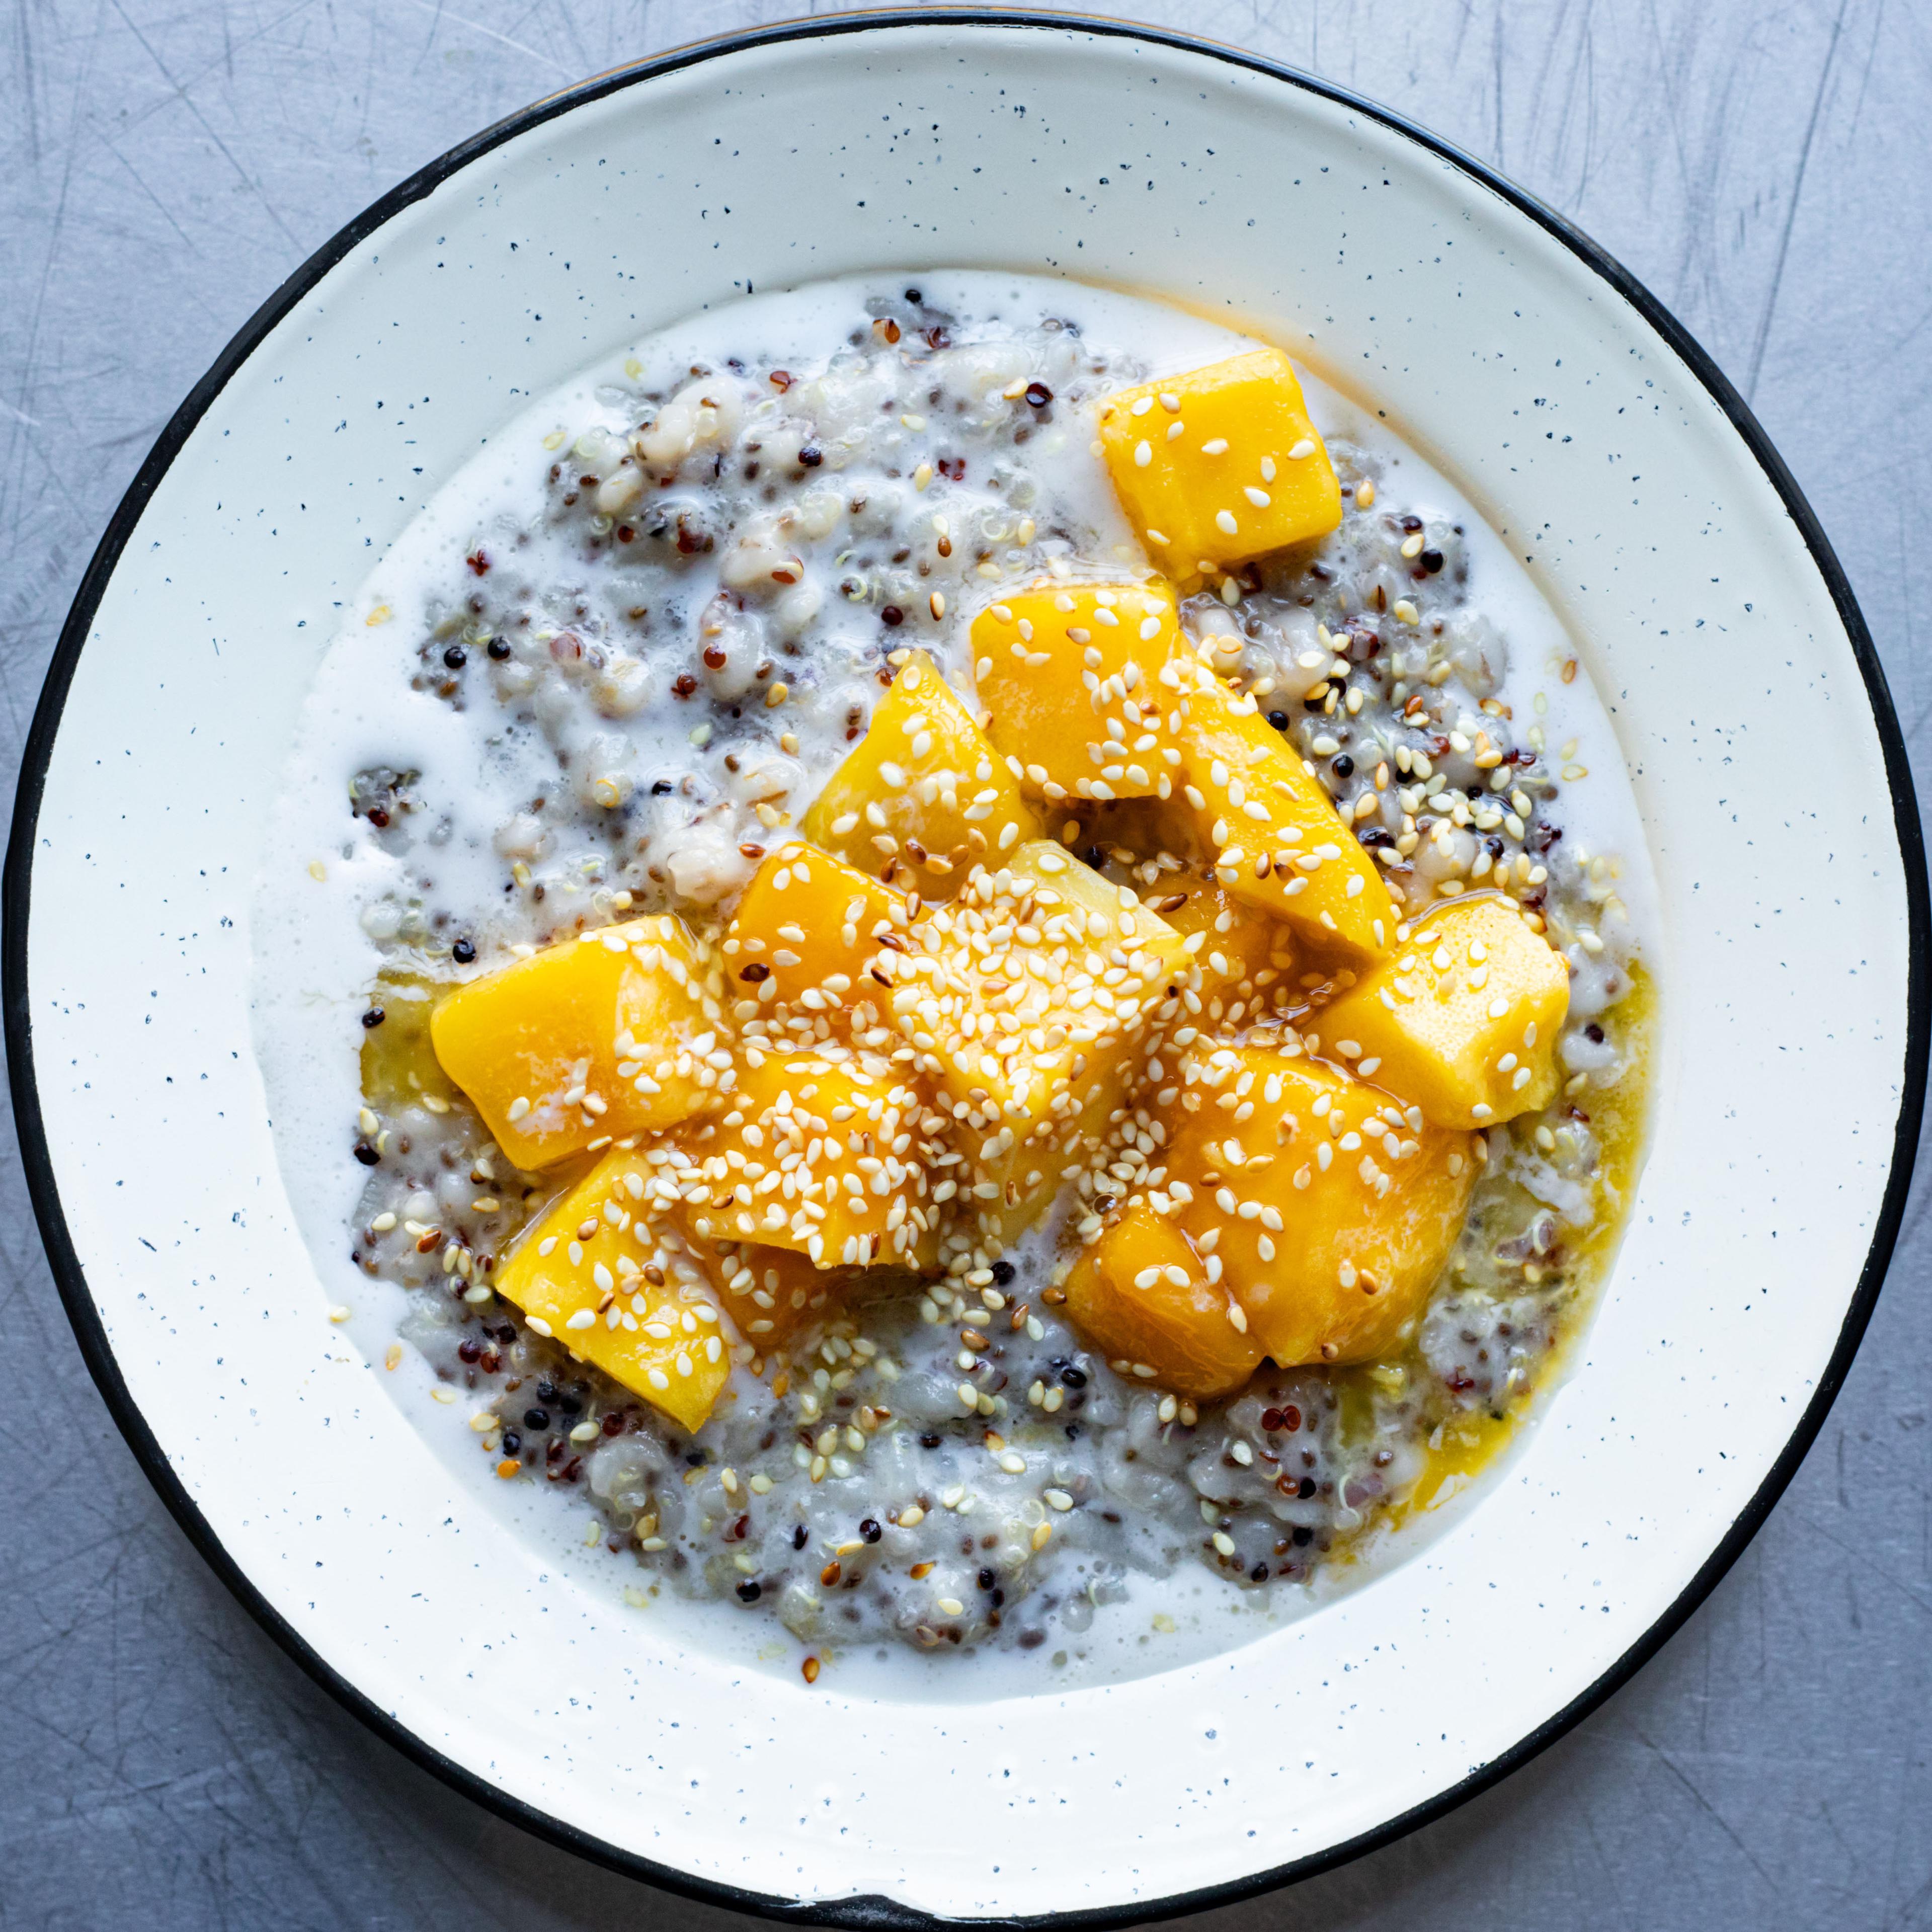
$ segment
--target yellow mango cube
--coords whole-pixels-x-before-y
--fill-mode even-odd
[[[950,896],[976,862],[992,861],[1040,833],[1040,826],[1010,767],[924,652],[912,652],[876,710],[866,736],[836,770],[802,822],[806,837],[862,870],[934,899]]]
[[[999,1207],[1020,1205],[1006,1198],[1006,1184],[1039,1169],[1051,1177],[1065,1163],[1055,1156],[1085,1115],[1096,1089],[1126,1068],[1151,1019],[1186,970],[1182,940],[1127,889],[1113,885],[1049,840],[1024,844],[998,872],[981,872],[958,898],[915,922],[916,952],[896,959],[890,1007],[898,1034],[918,1052],[920,1068],[940,1084],[951,1105],[956,1138],[982,1178],[999,1182]],[[1017,1172],[1006,1160],[1018,1149],[1022,1165]]]
[[[904,936],[908,922],[904,896],[832,854],[795,843],[771,854],[760,863],[740,900],[722,948],[727,983],[734,997],[766,1011],[776,1006],[814,1012],[839,1011],[868,990],[876,998],[881,989],[866,979],[867,968],[888,935]]]
[[[712,1242],[692,1234],[688,1243],[690,1252],[710,1282],[741,1335],[761,1353],[781,1347],[795,1334],[836,1312],[856,1276],[854,1271],[820,1269],[800,1251],[729,1241]]]
[[[1052,1205],[1066,1184],[1096,1164],[1116,1114],[1126,1101],[1128,1062],[1124,1057],[1086,1087],[1084,1100],[1071,1115],[1054,1111],[1023,1134],[991,1121],[983,1108],[968,1107],[954,1126],[954,1142],[967,1152],[967,1176],[958,1183],[962,1206],[980,1243],[994,1256],[1010,1246]]]
[[[1050,841],[1024,845],[998,873],[982,873],[959,899],[916,923],[915,953],[897,959],[891,1006],[899,1033],[920,1052],[921,1068],[939,1083],[951,1108],[954,1144],[965,1155],[968,1172],[958,1184],[982,1241],[1004,1247],[1049,1205],[1064,1182],[1097,1154],[1113,1114],[1126,1100],[1142,1036],[1186,972],[1183,942],[1131,892],[1112,884]]]
[[[665,1127],[684,1120],[706,1105],[718,1089],[721,1018],[715,956],[675,916],[636,920],[557,944],[460,986],[435,1010],[430,1030],[434,1054],[446,1075],[470,1097],[508,1159],[525,1169],[550,1165],[602,1139]]]
[[[1389,1352],[1418,1313],[1457,1240],[1479,1166],[1474,1136],[1431,1126],[1417,1109],[1325,1063],[1267,1048],[1222,1046],[1201,1049],[1183,1060],[1179,1100],[1168,1114],[1168,1183],[1184,1182],[1192,1197],[1179,1205],[1178,1220],[1240,1304],[1258,1344],[1281,1366],[1373,1360]]]
[[[1496,894],[1466,895],[1444,903],[1414,926],[1408,940],[1318,1013],[1314,1023],[1328,1049],[1355,1062],[1362,1075],[1417,1104],[1428,1120],[1441,1127],[1485,1127],[1550,1104],[1559,1085],[1556,1048],[1569,1006],[1567,965],[1506,898]]]
[[[1178,662],[1172,668],[1184,695],[1185,714],[1179,735],[1183,766],[1180,792],[1219,882],[1229,895],[1280,917],[1315,945],[1360,960],[1378,956],[1392,941],[1398,916],[1377,867],[1343,822],[1319,781],[1261,713],[1252,698],[1230,692],[1204,665]]]
[[[884,1060],[828,1043],[812,1049],[745,1048],[736,1087],[724,1110],[686,1137],[695,1169],[680,1185],[693,1233],[704,1240],[730,1240],[801,1252],[820,1268],[921,1264],[936,1247],[940,1214],[929,1168],[942,1119],[928,1113],[920,1084]]]
[[[1340,524],[1340,484],[1288,357],[1272,349],[1253,351],[1190,373],[1117,393],[1101,404],[1098,431],[1109,475],[1126,514],[1158,566],[1184,586],[1261,555],[1324,536]]]
[[[715,1299],[694,1262],[661,1237],[650,1206],[650,1165],[635,1149],[614,1149],[544,1213],[491,1280],[496,1292],[522,1310],[531,1328],[553,1338],[693,1433],[707,1420],[730,1376],[733,1359]]]
[[[1174,766],[1156,678],[1179,640],[1178,611],[1172,588],[1164,583],[1088,584],[1042,580],[981,610],[970,627],[979,698],[989,716],[988,734],[997,748],[1022,764],[1030,794],[1056,803],[1070,796],[1100,800],[1171,795]]]
[[[1228,1394],[1244,1385],[1261,1363],[1263,1350],[1248,1330],[1247,1315],[1225,1286],[1210,1282],[1204,1259],[1175,1223],[1142,1204],[1132,1207],[1084,1252],[1066,1281],[1066,1313],[1089,1342],[1122,1376],[1202,1400]]]

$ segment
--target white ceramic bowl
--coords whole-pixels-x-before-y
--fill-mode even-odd
[[[1438,142],[1337,91],[1237,55],[1115,26],[925,14],[782,28],[644,63],[533,107],[445,158],[346,229],[265,305],[180,410],[113,520],[63,634],[28,751],[5,880],[7,1036],[20,1121],[46,1243],[94,1375],[158,1490],[232,1588],[308,1670],[385,1735],[473,1796],[591,1856],[714,1898],[850,1923],[1076,1913],[1139,1919],[1240,1894],[1348,1856],[1439,1811],[1546,1744],[1653,1652],[1738,1553],[1810,1442],[1868,1317],[1901,1212],[1925,1072],[1925,887],[1904,754],[1868,638],[1816,524],[1737,397],[1654,300],[1558,220]],[[950,265],[1048,268],[1160,292],[1238,320],[1376,399],[1510,533],[1577,635],[1622,733],[1662,886],[1664,1031],[1653,1150],[1622,1258],[1580,1364],[1524,1453],[1448,1536],[1364,1589],[1234,1654],[1110,1688],[929,1708],[756,1678],[672,1652],[460,1492],[386,1386],[330,1327],[278,1173],[249,1037],[248,887],[295,710],[341,599],[418,506],[522,400],[659,323],[744,291],[853,270]]]

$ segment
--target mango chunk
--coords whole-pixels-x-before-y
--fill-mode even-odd
[[[897,1029],[950,1102],[955,1136],[976,1172],[974,1198],[996,1214],[1033,1199],[1042,1208],[1066,1161],[1063,1151],[1105,1082],[1126,1077],[1138,1042],[1186,966],[1181,940],[1128,890],[1112,884],[1050,841],[1023,844],[999,872],[980,872],[958,900],[915,922],[916,951],[896,960],[890,1007]]]
[[[968,1149],[966,1178],[959,1184],[961,1198],[980,1243],[994,1255],[1009,1246],[1051,1206],[1067,1183],[1094,1166],[1118,1112],[1127,1101],[1129,1062],[1124,1058],[1085,1087],[1084,1099],[1070,1116],[1056,1112],[1009,1141],[1004,1130],[986,1124],[984,1108],[969,1108],[954,1128],[955,1141]]]
[[[1479,1167],[1472,1136],[1428,1126],[1420,1112],[1323,1062],[1268,1048],[1222,1046],[1190,1054],[1182,1063],[1180,1102],[1168,1115],[1169,1181],[1184,1181],[1192,1198],[1179,1204],[1178,1225],[1220,1268],[1262,1348],[1281,1366],[1372,1360],[1388,1352],[1418,1314],[1456,1243]]]
[[[1316,1024],[1330,1049],[1357,1063],[1359,1072],[1418,1105],[1426,1118],[1439,1127],[1484,1127],[1549,1105],[1559,1084],[1556,1049],[1568,1005],[1568,974],[1563,960],[1500,895],[1463,896],[1442,904],[1413,928],[1409,939],[1320,1012]]]
[[[1262,554],[1324,536],[1340,524],[1340,484],[1288,358],[1275,350],[1262,350],[1107,398],[1100,408],[1099,434],[1109,474],[1124,510],[1160,567],[1183,586]]]
[[[1262,1359],[1262,1348],[1249,1332],[1246,1314],[1225,1286],[1210,1283],[1202,1258],[1177,1226],[1144,1205],[1132,1206],[1082,1255],[1066,1281],[1066,1314],[1118,1373],[1201,1400],[1230,1394],[1247,1382]]]
[[[951,896],[976,861],[998,859],[1042,830],[1010,767],[925,652],[913,652],[875,711],[866,735],[834,772],[802,822],[806,837],[859,868],[934,899]]]
[[[1174,894],[1156,902],[1161,917],[1182,936],[1190,957],[1202,973],[1203,991],[1264,991],[1294,970],[1298,959],[1291,932],[1282,921],[1258,908],[1237,900],[1216,881],[1196,882],[1182,895],[1178,881]]]
[[[1318,946],[1362,959],[1377,957],[1391,944],[1398,917],[1377,867],[1339,816],[1324,788],[1262,715],[1252,698],[1230,693],[1203,665],[1177,662],[1173,673],[1186,689],[1186,709],[1180,734],[1184,798],[1220,884],[1232,896],[1276,915]]]
[[[736,909],[722,948],[726,980],[736,999],[753,1000],[760,1009],[798,1007],[809,1012],[838,1012],[867,991],[876,996],[880,989],[866,978],[868,967],[889,935],[904,934],[908,922],[904,896],[834,855],[795,843],[769,854],[754,874]]]
[[[980,611],[970,627],[980,700],[991,717],[988,731],[996,748],[1021,763],[1030,794],[1055,803],[1070,796],[1102,800],[1170,794],[1177,759],[1168,742],[1157,676],[1179,641],[1178,610],[1172,589],[1166,584],[1064,584],[1045,580]]]
[[[689,1250],[706,1276],[740,1334],[760,1352],[781,1347],[799,1331],[836,1311],[854,1279],[847,1271],[819,1269],[806,1254],[796,1250],[728,1241],[715,1243],[692,1236]]]
[[[940,1215],[929,1169],[937,1151],[932,1138],[944,1122],[927,1110],[920,1086],[886,1060],[829,1043],[814,1049],[746,1048],[728,1109],[694,1130],[687,1144],[697,1168],[681,1186],[693,1233],[704,1240],[733,1240],[800,1252],[819,1268],[921,1264],[935,1248]]]
[[[718,1090],[721,1017],[713,955],[675,916],[639,919],[560,943],[458,987],[435,1011],[430,1030],[436,1057],[446,1072],[471,1099],[509,1160],[525,1169],[550,1165],[602,1139],[669,1126],[698,1112]]]
[[[1184,952],[1177,936],[1142,904],[1049,841],[1022,847],[1008,868],[976,881],[976,890],[920,923],[916,935],[927,958],[899,960],[893,1005],[902,1034],[932,1057],[927,1064],[952,1103],[954,1144],[965,1152],[968,1173],[961,1187],[982,1242],[1005,1247],[1050,1205],[1065,1182],[1093,1162],[1137,1072],[1134,1052],[1155,1011],[1184,971]]]
[[[648,1162],[635,1149],[613,1149],[535,1223],[491,1282],[498,1293],[522,1310],[530,1327],[556,1340],[693,1433],[704,1425],[729,1378],[733,1363],[716,1301],[695,1263],[662,1238],[650,1209]]]

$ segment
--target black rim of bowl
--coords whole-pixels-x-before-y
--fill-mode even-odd
[[[26,745],[0,894],[0,988],[11,1092],[29,1190],[52,1270],[89,1371],[136,1459],[183,1531],[242,1606],[310,1678],[378,1735],[451,1786],[535,1834],[611,1869],[680,1894],[775,1918],[849,1928],[1125,1926],[1240,1901],[1338,1866],[1442,1816],[1534,1758],[1628,1682],[1700,1606],[1761,1526],[1809,1448],[1844,1380],[1876,1302],[1898,1232],[1910,1184],[1927,1077],[1928,907],[1924,846],[1906,753],[1880,662],[1849,584],[1813,512],[1748,407],[1707,354],[1644,285],[1568,221],[1487,166],[1402,116],[1326,81],[1247,52],[1161,29],[1084,16],[937,7],[796,21],[703,40],[620,68],[531,104],[448,151],[374,203],[304,262],[243,326],[173,415],[118,506],[92,559],[57,643]],[[1887,1186],[1868,1250],[1830,1360],[1796,1427],[1752,1499],[1671,1606],[1601,1678],[1510,1748],[1433,1798],[1342,1844],[1255,1875],[1146,1901],[1019,1917],[945,1920],[877,1894],[802,1903],[699,1878],[616,1847],[508,1794],[420,1739],[326,1663],[257,1590],[202,1517],[127,1389],[67,1229],[40,1111],[33,1064],[28,974],[31,873],[39,806],[70,681],[107,584],[148,501],[214,398],[284,316],[359,243],[472,161],[542,124],[638,82],[753,47],[905,28],[1006,28],[1138,40],[1243,68],[1361,113],[1448,162],[1558,239],[1650,324],[1717,402],[1778,493],[1830,592],[1858,664],[1882,748],[1907,900],[1910,952],[1904,1076]]]

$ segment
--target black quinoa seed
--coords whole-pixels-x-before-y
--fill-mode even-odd
[[[669,794],[674,789],[672,782],[661,778],[653,782],[651,788],[652,796],[662,796]]]
[[[1268,714],[1268,720],[1271,727],[1280,732],[1285,732],[1289,728],[1291,720],[1288,714],[1285,711],[1273,710]]]
[[[1298,1494],[1300,1499],[1306,1500],[1312,1498],[1317,1493],[1317,1486],[1312,1477],[1305,1475],[1301,1480],[1299,1486]]]
[[[379,1006],[369,1008],[362,1016],[362,1024],[366,1029],[372,1029],[382,1024],[386,1018],[385,1010]]]
[[[1060,1378],[1063,1385],[1070,1389],[1081,1389],[1086,1386],[1088,1378],[1085,1372],[1076,1367],[1070,1366],[1061,1371]]]
[[[506,1431],[502,1438],[502,1448],[506,1456],[514,1456],[520,1452],[522,1444],[520,1437],[515,1431]]]
[[[1296,1547],[1306,1547],[1312,1539],[1314,1532],[1311,1527],[1300,1526],[1294,1528],[1292,1534],[1292,1540]]]
[[[1602,1044],[1606,1036],[1600,1026],[1594,1022],[1587,1025],[1585,1030],[1586,1036],[1592,1043]]]
[[[473,962],[476,956],[476,950],[472,942],[465,938],[458,940],[452,946],[452,956],[456,963],[464,964]]]
[[[888,604],[881,608],[880,616],[882,622],[890,628],[896,628],[902,624],[905,617],[902,610],[896,605]]]
[[[550,1417],[544,1408],[533,1407],[524,1412],[523,1420],[525,1427],[535,1433],[542,1433],[548,1431],[550,1424]]]
[[[354,1154],[358,1161],[366,1166],[373,1166],[379,1163],[381,1157],[376,1149],[367,1141],[358,1139],[355,1144],[353,1150]]]
[[[823,452],[815,447],[808,446],[801,448],[798,460],[801,466],[809,469],[820,466],[823,461]]]
[[[808,1539],[808,1533],[805,1526],[802,1522],[795,1527],[791,1540],[794,1550],[803,1550]]]
[[[1352,758],[1346,752],[1336,756],[1332,761],[1331,769],[1336,778],[1346,779],[1352,776],[1355,768]]]
[[[1002,1287],[1010,1285],[1016,1278],[1017,1271],[1013,1264],[1002,1259],[992,1264],[992,1271],[995,1283]]]
[[[1026,402],[1034,409],[1044,408],[1053,401],[1053,392],[1045,384],[1036,381],[1029,384],[1024,393]]]
[[[920,1439],[922,1447],[928,1450],[937,1449],[940,1447],[943,1438],[939,1434],[933,1432],[922,1433]]]
[[[741,1602],[748,1604],[757,1603],[762,1594],[762,1586],[758,1580],[748,1579],[740,1582],[736,1587],[736,1594]]]
[[[882,1526],[875,1520],[869,1517],[862,1520],[859,1526],[860,1537],[867,1544],[874,1544],[880,1541],[883,1534]]]
[[[512,656],[512,647],[507,640],[500,638],[493,638],[488,643],[487,648],[488,656],[494,660],[501,662],[507,659]]]
[[[442,655],[442,660],[446,667],[452,670],[461,670],[467,662],[466,653],[460,644],[452,644],[446,649]]]
[[[1439,550],[1431,548],[1424,549],[1420,554],[1418,560],[1425,572],[1432,574],[1440,572],[1444,567],[1444,560],[1443,554]]]

